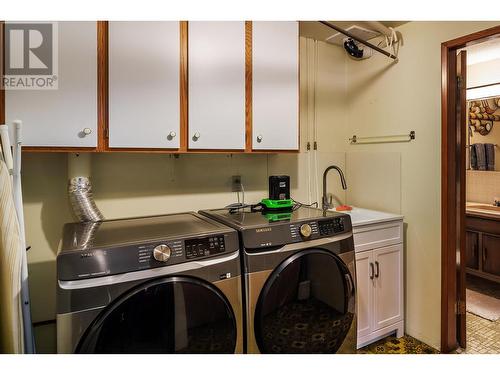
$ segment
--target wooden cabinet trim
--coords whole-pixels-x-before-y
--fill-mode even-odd
[[[253,71],[252,61],[252,34],[253,30],[251,21],[245,21],[245,152],[251,152],[253,145],[252,110],[253,112],[252,103]]]
[[[187,151],[188,139],[188,67],[188,21],[179,21],[180,33],[180,144],[179,151],[183,152]]]
[[[108,64],[109,57],[108,52],[109,39],[108,36],[108,21],[97,21],[97,65],[98,85],[97,83],[98,97],[98,138],[97,151],[103,151],[108,149],[109,145],[109,127],[108,104],[109,83]]]

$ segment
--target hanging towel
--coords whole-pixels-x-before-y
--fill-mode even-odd
[[[486,156],[484,144],[480,143],[476,143],[472,145],[475,151],[477,162],[477,170],[486,170],[487,165],[486,162]]]
[[[477,157],[476,150],[473,144],[469,148],[470,164],[470,168],[474,170],[477,170],[478,168],[477,161]]]
[[[484,143],[485,148],[486,160],[487,168],[485,168],[489,171],[494,171],[495,169],[495,145],[490,143],[486,143],[485,145]]]
[[[23,333],[21,297],[21,281],[22,243],[20,235],[19,226],[13,199],[11,180],[8,169],[3,160],[0,159],[0,353],[23,353],[24,342],[23,341]]]

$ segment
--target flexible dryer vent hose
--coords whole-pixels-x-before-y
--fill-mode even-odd
[[[76,154],[74,155],[68,155],[68,173],[69,177],[68,188],[69,199],[74,214],[79,221],[84,222],[98,222],[104,220],[104,217],[94,202],[92,191],[92,185],[90,179],[90,154]]]

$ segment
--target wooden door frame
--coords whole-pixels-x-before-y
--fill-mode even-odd
[[[442,162],[441,185],[441,256],[442,260],[441,287],[441,351],[447,353],[457,348],[458,320],[456,315],[458,290],[457,273],[457,248],[462,259],[465,248],[465,203],[461,198],[465,189],[465,163],[462,163],[465,153],[464,137],[460,135],[464,128],[457,125],[457,113],[455,102],[457,91],[456,77],[457,73],[457,50],[475,44],[483,42],[500,34],[500,25],[491,28],[445,42],[441,46],[441,68],[442,72],[441,95],[441,107],[442,137],[441,154]],[[459,267],[466,267],[462,263]]]

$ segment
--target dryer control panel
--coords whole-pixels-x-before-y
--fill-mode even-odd
[[[290,224],[290,232],[293,240],[297,241],[301,240],[321,238],[321,237],[332,236],[339,233],[343,232],[345,230],[343,218],[331,218],[331,219],[301,223]]]

